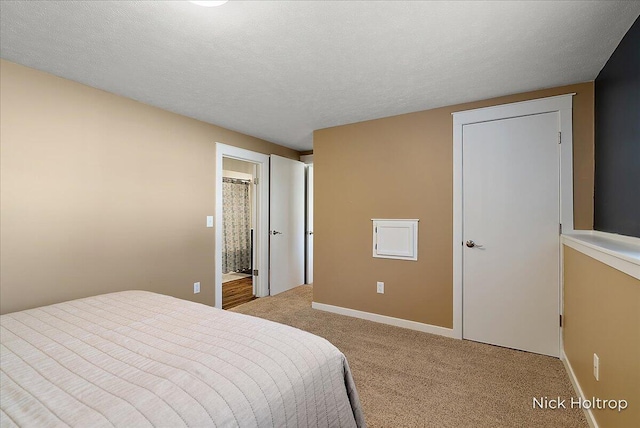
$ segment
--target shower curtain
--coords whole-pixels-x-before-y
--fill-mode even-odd
[[[234,179],[225,177],[223,180],[223,236],[222,273],[235,272],[243,272],[248,273],[251,268],[251,259],[252,255],[251,246],[251,213],[249,195],[249,183],[245,180]]]

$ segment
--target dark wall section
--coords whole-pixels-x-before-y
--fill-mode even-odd
[[[595,81],[595,180],[594,229],[602,231],[640,237],[640,19],[637,19],[618,46]]]

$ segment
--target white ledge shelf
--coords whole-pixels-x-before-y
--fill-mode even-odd
[[[640,280],[640,238],[630,237],[597,231],[576,231],[562,235],[562,240],[564,244],[635,278]]]

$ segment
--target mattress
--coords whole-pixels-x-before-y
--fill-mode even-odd
[[[0,316],[0,426],[44,427],[65,426],[90,427],[112,426],[125,427],[352,427],[365,425],[355,385],[345,356],[329,342],[315,335],[284,325],[158,294],[141,291],[127,291],[86,298]]]

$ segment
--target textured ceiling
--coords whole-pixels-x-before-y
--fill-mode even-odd
[[[3,58],[152,105],[301,150],[312,149],[312,130],[371,119],[536,89],[593,80],[640,12],[640,1],[563,2],[444,2],[390,1],[385,2],[231,1],[221,7],[205,8],[186,2],[152,1],[1,1],[0,6],[1,29],[0,54]]]

